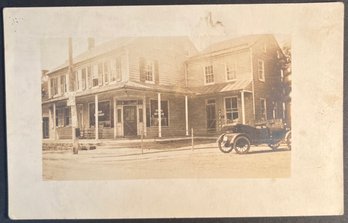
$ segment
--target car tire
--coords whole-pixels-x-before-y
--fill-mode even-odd
[[[236,152],[236,153],[240,154],[244,154],[248,153],[248,152],[250,148],[250,141],[247,137],[243,136],[239,136],[234,140],[234,144],[233,146]]]
[[[286,134],[285,139],[285,141],[289,150],[291,150],[291,131],[290,131]]]
[[[225,147],[226,143],[224,143],[222,139],[224,138],[222,136],[218,142],[218,146],[220,151],[224,153],[229,153],[233,150],[233,146],[229,145],[231,146],[226,146]]]

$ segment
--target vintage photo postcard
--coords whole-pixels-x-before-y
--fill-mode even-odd
[[[9,193],[9,216],[14,219],[81,218],[152,218],[175,217],[235,217],[317,215],[343,215],[343,3],[315,4],[209,5],[46,8],[9,8],[4,11]]]

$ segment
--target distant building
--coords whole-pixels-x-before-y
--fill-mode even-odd
[[[69,61],[55,69],[45,73],[47,77],[45,92],[48,92],[42,100],[43,122],[43,137],[50,139],[70,139],[74,137],[76,127],[80,130],[82,139],[115,139],[123,137],[136,137],[142,134],[146,137],[167,137],[188,135],[191,128],[201,135],[219,130],[223,124],[231,122],[254,124],[260,121],[283,118],[284,114],[281,98],[282,92],[281,86],[282,72],[277,62],[282,53],[273,35],[253,35],[212,44],[208,49],[198,52],[188,37],[154,37],[120,38],[95,47],[93,39],[89,39],[89,50],[74,58],[70,52]]]

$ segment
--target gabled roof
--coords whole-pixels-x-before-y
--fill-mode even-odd
[[[256,35],[251,35],[243,36],[236,38],[229,39],[224,41],[220,41],[216,43],[213,43],[196,55],[190,58],[190,59],[194,59],[199,57],[217,52],[224,50],[239,50],[249,48],[253,45],[259,40],[265,38],[273,37],[273,35],[271,34],[254,34]]]
[[[73,62],[74,64],[79,63],[98,56],[105,54],[122,47],[129,45],[138,41],[142,41],[141,45],[142,44],[151,44],[160,42],[156,40],[165,40],[179,42],[179,43],[190,42],[193,47],[194,47],[193,43],[191,41],[188,37],[184,36],[162,37],[157,37],[153,36],[155,37],[122,37],[97,45],[91,49],[84,52],[73,58]],[[57,71],[68,67],[68,61],[65,61],[63,64],[53,69],[46,74],[50,74],[53,73]]]
[[[113,40],[109,41],[106,42],[96,46],[91,49],[84,52],[73,58],[73,63],[75,64],[103,54],[111,51],[126,45],[133,41],[136,38],[126,37],[120,37],[122,38],[117,38]],[[46,74],[49,74],[53,73],[68,66],[68,61],[65,61],[63,64],[53,69]]]

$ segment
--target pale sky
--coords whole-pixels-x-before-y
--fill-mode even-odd
[[[175,35],[180,36],[189,36],[198,49],[203,49],[210,43],[222,40],[250,34],[269,34],[269,32],[258,32],[257,30],[253,32],[243,32],[243,25],[247,25],[247,21],[239,21],[228,13],[224,13],[223,8],[203,8],[192,15],[184,11],[190,10],[184,7],[175,14],[177,18],[163,19],[170,17],[170,13],[164,9],[156,10],[157,14],[145,17],[142,17],[146,10],[135,10],[134,14],[128,15],[130,19],[125,22],[112,20],[108,26],[114,27],[119,26],[122,31],[131,35],[123,35],[128,36],[151,36],[151,30],[143,29],[146,24],[154,29],[154,35],[158,36],[158,30],[160,26],[172,27],[181,31],[176,33],[172,31],[161,30],[162,36],[171,36]],[[51,70],[65,62],[68,57],[68,38],[55,37],[57,38],[46,38],[41,40],[41,59],[42,69]],[[96,45],[114,38],[119,37],[119,35],[109,35],[113,32],[101,34],[97,31],[90,36],[82,37],[73,37],[73,54],[75,56],[87,50],[87,37],[95,37]],[[288,35],[274,34],[281,47],[283,42],[291,40]],[[82,20],[79,25],[84,26],[88,21]],[[137,17],[142,18],[141,23]],[[104,30],[105,26],[99,29]],[[140,27],[139,24],[145,24]]]

